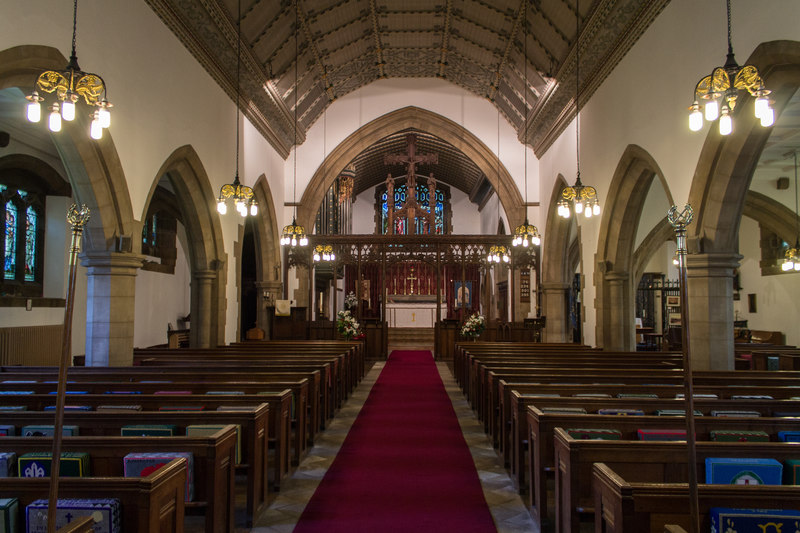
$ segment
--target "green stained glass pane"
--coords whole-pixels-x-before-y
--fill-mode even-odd
[[[37,232],[39,223],[38,214],[33,207],[28,207],[26,212],[27,218],[25,240],[25,254],[24,277],[25,281],[35,281],[36,263]]]
[[[5,185],[0,184],[0,193],[4,192],[7,188]]]
[[[15,279],[17,260],[16,254],[17,220],[18,213],[16,205],[10,201],[6,203],[5,238],[4,271],[4,275],[5,279]]]
[[[28,194],[26,191],[22,190],[18,190],[17,192],[21,198],[25,198]]]

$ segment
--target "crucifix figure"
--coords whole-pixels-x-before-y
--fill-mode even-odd
[[[427,211],[420,205],[416,197],[416,164],[438,164],[438,154],[416,154],[416,136],[408,133],[407,138],[408,154],[385,154],[384,159],[385,165],[398,164],[407,164],[406,182],[407,186],[407,200],[401,209],[394,211],[394,181],[390,174],[387,179],[387,197],[388,221],[387,234],[396,234],[395,220],[399,218],[407,218],[408,224],[416,233],[416,217],[426,218],[429,233],[435,226],[434,202],[436,197],[435,188],[435,181],[432,174],[429,179],[429,185],[433,184],[434,188],[429,191],[432,204]]]

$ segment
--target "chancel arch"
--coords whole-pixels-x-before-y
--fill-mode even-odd
[[[733,369],[734,347],[732,278],[741,258],[738,252],[739,225],[753,174],[772,129],[762,127],[753,112],[753,98],[746,97],[739,100],[734,113],[735,128],[729,136],[720,136],[712,129],[705,140],[693,178],[688,201],[695,210],[695,221],[688,227],[689,253],[687,260],[687,273],[689,280],[689,318],[693,326],[690,349],[698,369]],[[777,122],[787,104],[800,85],[800,41],[773,41],[760,44],[746,62],[756,66],[770,89]]]
[[[642,211],[654,178],[658,177],[666,194],[669,205],[673,204],[669,188],[658,165],[647,151],[636,145],[629,145],[625,150],[616,169],[609,189],[607,205],[604,209],[595,259],[595,285],[597,289],[595,308],[597,314],[596,337],[598,345],[611,350],[635,350],[635,293],[637,282],[634,276],[633,264],[637,233],[642,217]]]
[[[226,297],[225,293],[226,259],[220,222],[215,207],[214,194],[205,170],[195,150],[187,144],[175,150],[162,165],[155,178],[144,208],[143,219],[162,176],[168,177],[184,222],[189,252],[189,261],[191,276],[190,313],[190,345],[194,347],[214,347],[224,342]]]
[[[476,164],[498,194],[504,210],[507,214],[510,226],[515,227],[524,221],[523,199],[512,177],[502,164],[498,167],[496,154],[471,132],[460,125],[436,113],[412,105],[386,114],[361,127],[341,142],[325,159],[314,174],[304,192],[298,210],[297,222],[306,227],[313,227],[314,221],[325,194],[338,176],[341,170],[367,148],[387,136],[408,129],[414,129],[435,135],[455,147]]]

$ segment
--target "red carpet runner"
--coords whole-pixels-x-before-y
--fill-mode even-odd
[[[345,440],[342,447],[302,515],[294,532],[379,532],[496,532],[495,526],[484,498],[476,470],[453,409],[429,351],[393,351]]]

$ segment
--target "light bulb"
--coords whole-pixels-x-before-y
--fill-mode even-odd
[[[760,117],[761,125],[764,127],[771,127],[774,123],[774,112],[773,108],[768,106],[762,113]]]
[[[240,203],[240,207],[238,210],[240,214],[242,217],[246,217],[248,213],[247,207],[242,203],[241,205]]]
[[[569,219],[571,216],[571,212],[568,206],[564,205],[561,206],[562,210],[561,216],[566,219]]]
[[[258,207],[256,203],[254,201],[250,206],[250,215],[252,216],[256,216],[258,213]]]
[[[50,111],[48,126],[51,132],[59,132],[61,129],[61,116],[59,111],[59,107],[58,103],[54,103],[50,108],[51,112]]]
[[[528,247],[529,243],[527,236],[523,238],[522,242],[522,246],[524,247]]]
[[[595,215],[599,215],[601,210],[600,205],[598,204],[594,204],[592,208],[593,214]]]
[[[584,215],[587,219],[592,217],[593,213],[592,209],[591,208],[587,206],[584,210]]]
[[[732,118],[728,106],[723,106],[721,115],[719,119],[719,133],[724,136],[729,135],[732,131]]]
[[[224,215],[227,213],[227,204],[226,204],[224,199],[220,198],[218,201],[217,206],[217,210],[219,214]]]
[[[314,261],[320,261],[320,256],[316,251],[313,256]]]
[[[704,106],[705,119],[710,122],[716,120],[719,116],[719,105],[716,99],[709,99]]]
[[[537,246],[541,244],[541,240],[540,237],[536,236],[535,235],[532,239],[532,243]]]
[[[26,107],[26,111],[27,119],[31,122],[39,122],[41,118],[41,106],[40,102],[42,99],[35,90],[32,94],[26,97],[29,101],[30,100]]]
[[[72,98],[73,94],[74,93],[68,92],[61,106],[61,112],[63,120],[70,121],[74,120],[75,116],[75,102]]]
[[[308,244],[308,240],[306,236],[304,235],[303,235],[300,240],[300,246],[305,246]]]
[[[331,253],[330,256],[331,261],[334,261],[336,258],[335,253]]]
[[[676,266],[679,266],[680,264],[679,256],[678,255],[674,255],[672,259],[672,263]]]
[[[280,240],[280,244],[283,245],[289,244],[288,243],[288,239],[284,236],[282,236]]]
[[[101,125],[100,121],[95,112],[95,114],[90,126],[90,135],[93,139],[98,140],[102,138],[103,133],[103,129]]]
[[[293,246],[293,247],[297,245],[296,237],[294,236],[292,236],[291,241],[291,246]]]
[[[510,261],[510,257],[506,254],[504,255],[503,256],[503,262],[509,263],[508,262]]]
[[[100,102],[98,112],[100,119],[101,124],[103,128],[108,128],[110,125],[110,113],[109,109],[112,105],[105,99]]]
[[[795,262],[793,263],[794,267],[795,272],[796,271],[800,271],[800,262]]]
[[[696,100],[690,108],[691,112],[689,118],[689,127],[691,131],[698,131],[702,128],[703,122],[703,116],[700,110],[699,105]]]
[[[580,202],[575,202],[574,207],[574,209],[576,214],[580,214],[582,213],[584,208],[583,203],[579,201]]]
[[[756,99],[754,105],[754,113],[756,118],[761,118],[762,114],[769,106],[769,100],[766,95],[760,94]]]

